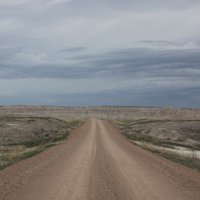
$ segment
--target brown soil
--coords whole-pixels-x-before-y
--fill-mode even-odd
[[[62,200],[66,199],[75,200],[113,200],[170,200],[200,200],[200,173],[196,171],[170,161],[142,149],[134,145],[121,135],[107,122],[90,119],[73,133],[65,143],[54,147],[34,157],[20,162],[7,168],[0,172],[0,200]]]

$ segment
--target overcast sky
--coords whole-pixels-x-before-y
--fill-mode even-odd
[[[92,105],[127,105],[200,107],[200,0],[194,0],[0,0],[0,105],[21,104],[75,105],[85,106]]]

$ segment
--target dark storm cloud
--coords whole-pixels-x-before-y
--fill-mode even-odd
[[[50,99],[49,105],[61,105],[76,106],[80,106],[80,98],[81,100],[81,106],[89,106],[87,105],[93,106],[97,105],[125,106],[123,105],[130,106],[138,106],[136,105],[143,106],[156,106],[154,107],[163,106],[170,106],[183,107],[200,108],[200,87],[187,87],[185,88],[174,88],[151,90],[144,91],[142,92],[138,90],[138,92],[135,88],[127,90],[116,90],[103,92],[93,93],[73,93],[58,95],[50,95],[38,96],[39,101],[41,105],[47,104],[47,99]],[[29,97],[23,96],[18,96],[15,99],[6,97],[1,98],[0,102],[4,104],[10,105],[17,104],[27,104],[27,99],[30,104],[39,104],[37,99],[37,102],[34,97],[30,95]]]
[[[132,48],[134,49],[126,49],[108,53],[103,55],[95,56],[82,56],[75,59],[80,59],[83,63],[88,65],[95,66],[96,70],[96,73],[101,72],[105,75],[115,76],[125,76],[134,77],[139,75],[144,76],[146,75],[154,77],[165,77],[169,76],[174,77],[186,77],[190,76],[195,78],[195,77],[199,76],[200,70],[200,50],[169,50],[157,51],[159,50]]]
[[[50,63],[31,66],[16,64],[7,64],[5,63],[0,65],[0,69],[5,69],[3,76],[0,70],[0,78],[26,78],[30,77],[35,78],[78,78],[99,77],[103,76],[112,77],[126,77],[133,78],[138,76],[143,77],[147,76],[150,77],[174,77],[191,78],[196,79],[200,74],[200,50],[196,49],[190,50],[164,50],[160,51],[151,49],[139,48],[133,48],[129,49],[124,49],[112,52],[90,56],[89,55],[83,56],[77,56],[70,59],[77,61],[71,64],[55,64]],[[9,58],[9,55],[15,53],[15,49],[8,51],[7,58]],[[0,57],[5,58],[5,51],[2,56],[0,50]],[[6,68],[8,72],[6,77],[5,74]],[[12,72],[10,75],[10,70]]]

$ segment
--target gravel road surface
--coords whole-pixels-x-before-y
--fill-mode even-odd
[[[33,157],[13,165],[0,172],[0,200],[200,200],[200,173],[144,150],[134,145],[121,135],[118,132],[112,125],[105,121],[90,119],[72,133],[66,142],[60,145],[51,148]]]

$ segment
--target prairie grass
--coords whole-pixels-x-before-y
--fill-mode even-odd
[[[4,169],[4,168],[17,162],[34,156],[39,153],[49,148],[58,144],[60,144],[65,141],[70,134],[72,130],[73,130],[82,123],[79,121],[75,120],[77,121],[73,121],[67,122],[68,124],[66,131],[63,132],[58,135],[56,135],[53,137],[43,138],[45,137],[35,140],[31,140],[23,142],[19,142],[15,144],[3,146],[0,146],[0,170]]]

